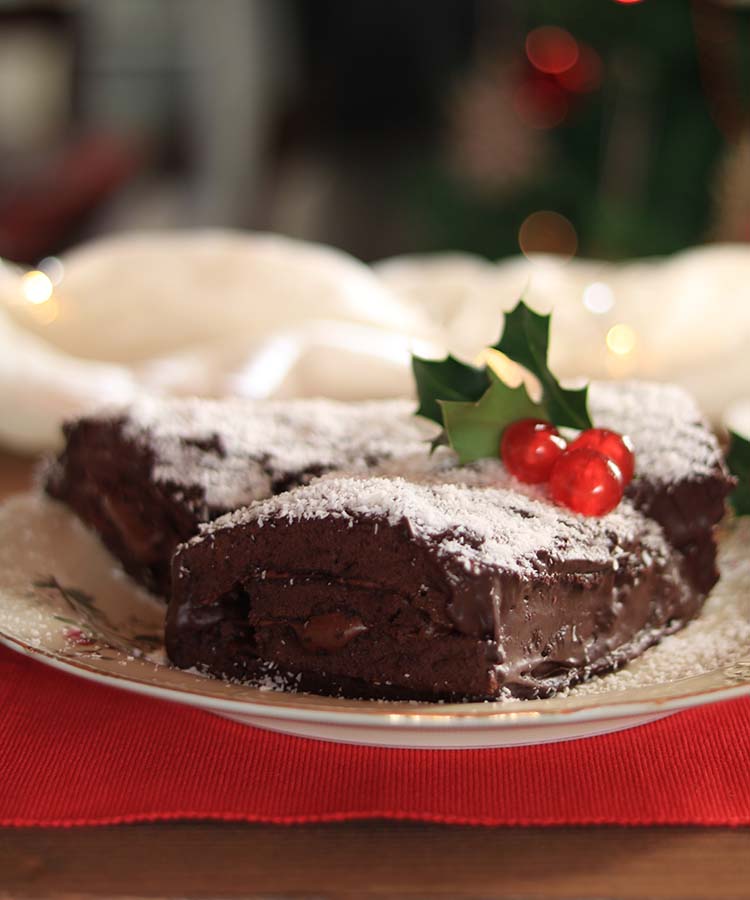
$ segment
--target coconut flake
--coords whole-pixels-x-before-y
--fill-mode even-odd
[[[627,500],[606,517],[584,518],[510,488],[446,483],[419,483],[399,477],[343,477],[325,478],[222,517],[204,527],[191,544],[211,538],[224,529],[282,521],[290,522],[331,517],[352,521],[363,519],[395,525],[406,522],[415,538],[432,543],[439,554],[456,558],[469,572],[487,565],[529,576],[545,571],[549,567],[540,560],[540,554],[559,560],[577,560],[609,568],[628,551],[627,545],[641,539],[651,556],[664,561],[670,553],[660,527],[637,512]]]
[[[124,436],[146,448],[154,455],[153,476],[156,481],[178,488],[200,488],[206,506],[216,509],[232,509],[270,495],[279,483],[332,469],[362,470],[384,459],[427,451],[426,442],[434,436],[436,427],[413,417],[413,404],[406,400],[349,403],[320,399],[284,401],[264,401],[144,398],[126,409]]]

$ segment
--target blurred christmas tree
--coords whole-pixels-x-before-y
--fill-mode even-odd
[[[744,125],[741,88],[747,21],[744,13],[701,0],[578,0],[561,4],[558,0],[492,0],[479,7],[478,47],[473,64],[447,95],[443,155],[431,165],[409,173],[404,185],[410,211],[431,248],[468,249],[494,258],[519,251],[519,229],[529,215],[540,210],[553,210],[572,222],[581,255],[612,258],[668,253],[714,236],[747,240],[750,176],[747,170],[747,143],[740,140]],[[729,158],[722,162],[727,138],[730,142]]]

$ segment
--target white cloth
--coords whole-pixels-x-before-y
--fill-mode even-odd
[[[500,333],[502,311],[511,308],[522,293],[535,309],[555,309],[551,363],[560,376],[615,377],[627,375],[678,381],[693,391],[708,414],[718,419],[728,406],[750,396],[750,250],[732,246],[701,247],[666,259],[614,264],[577,260],[564,264],[552,258],[514,258],[495,264],[464,254],[396,258],[370,268],[332,248],[264,234],[215,231],[135,233],[100,239],[63,256],[64,274],[48,303],[32,304],[24,295],[23,272],[6,264],[0,271],[0,443],[26,451],[49,449],[59,442],[59,422],[104,402],[127,400],[142,390],[207,395],[377,397],[401,395],[412,391],[409,351],[438,355],[448,348],[469,360]],[[607,349],[606,335],[617,323],[632,327],[636,342],[632,352],[621,358]],[[597,314],[583,305],[585,296],[605,305],[613,301],[611,310]],[[46,315],[53,303],[57,315]]]

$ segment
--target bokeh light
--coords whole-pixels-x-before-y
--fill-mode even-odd
[[[611,311],[615,304],[615,296],[610,286],[603,282],[594,282],[586,287],[583,293],[582,301],[586,309],[593,313],[602,315]]]
[[[565,217],[557,212],[544,210],[532,213],[524,221],[519,230],[519,245],[523,254],[527,256],[535,254],[554,254],[569,259],[575,255],[578,245],[577,233],[571,222]]]
[[[540,402],[542,390],[540,381],[529,371],[513,361],[505,354],[493,348],[485,348],[473,359],[473,364],[478,367],[487,366],[493,370],[507,385],[514,388],[524,384],[531,399],[535,402]]]
[[[622,323],[613,326],[607,333],[606,338],[606,343],[609,350],[617,356],[622,357],[627,356],[632,353],[636,346],[637,342],[637,336],[635,330],[630,326]]]
[[[39,270],[32,270],[24,274],[21,279],[21,289],[24,297],[30,304],[39,305],[47,303],[52,296],[53,290],[53,284],[49,277],[43,272]]]
[[[58,258],[54,256],[43,258],[38,264],[37,269],[44,273],[55,287],[59,285],[64,276],[64,267],[62,261]]]
[[[547,74],[559,74],[573,67],[578,59],[579,53],[579,47],[574,37],[567,30],[554,26],[543,26],[535,29],[528,34],[526,40],[526,53],[529,60],[536,69]]]
[[[622,5],[633,5],[644,1],[642,0],[615,0],[613,1]]]
[[[57,320],[60,314],[60,305],[57,297],[53,295],[49,300],[41,304],[29,306],[28,309],[36,323],[43,326],[48,325]]]

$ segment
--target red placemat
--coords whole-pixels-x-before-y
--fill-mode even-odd
[[[325,743],[280,735],[236,724],[205,713],[103,687],[64,674],[0,647],[0,825],[70,826],[165,820],[211,819],[256,822],[295,823],[383,818],[489,825],[677,824],[750,825],[750,699],[702,708],[619,734],[566,743],[523,748],[467,751],[392,750]]]

